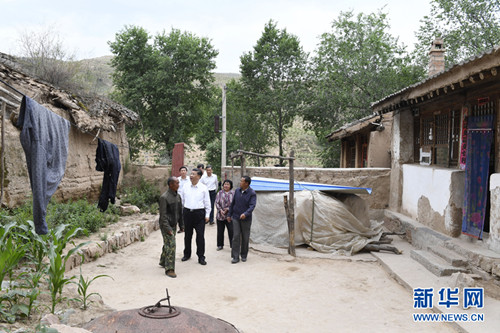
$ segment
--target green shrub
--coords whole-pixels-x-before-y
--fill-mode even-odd
[[[119,218],[119,213],[117,208],[113,205],[109,205],[108,209],[105,213],[100,212],[95,203],[93,204],[84,199],[64,203],[57,203],[51,200],[47,208],[46,219],[49,228],[55,228],[60,225],[65,224],[74,227],[79,227],[89,232],[93,233],[109,224],[117,222]],[[31,198],[22,205],[12,210],[9,216],[4,213],[0,216],[0,222],[3,224],[13,220],[19,225],[23,225],[29,220],[33,220],[32,205],[33,205]],[[78,236],[83,234],[79,231]]]
[[[46,219],[49,227],[54,228],[62,224],[66,224],[75,227],[79,227],[89,232],[93,233],[110,223],[115,223],[118,219],[118,215],[113,211],[101,213],[96,206],[83,199],[81,199],[73,202],[54,204],[56,203],[50,203],[47,211],[47,217]],[[82,234],[79,231],[79,236]]]
[[[121,202],[130,204],[138,207],[144,212],[150,212],[154,213],[158,211],[158,202],[161,194],[158,188],[151,184],[145,181],[142,177],[138,186],[134,186],[122,188],[121,193]]]

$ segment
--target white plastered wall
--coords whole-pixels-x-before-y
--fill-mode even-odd
[[[461,211],[463,204],[464,174],[461,170],[435,167],[423,166],[416,164],[403,164],[403,180],[402,211],[413,218],[426,225],[438,231],[454,236],[458,236],[461,223]]]

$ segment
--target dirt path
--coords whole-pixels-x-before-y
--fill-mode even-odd
[[[387,275],[370,254],[359,254],[348,260],[328,259],[329,255],[323,255],[298,248],[299,258],[295,259],[285,254],[276,254],[251,250],[246,263],[230,264],[230,247],[216,252],[216,226],[206,226],[206,254],[207,266],[199,265],[195,256],[186,262],[181,262],[184,234],[177,234],[176,280],[165,276],[164,271],[158,264],[161,245],[161,235],[159,231],[153,232],[145,241],[134,244],[82,266],[83,274],[90,276],[101,274],[111,275],[115,280],[103,278],[96,280],[91,287],[91,292],[100,292],[106,304],[118,310],[123,310],[152,305],[165,296],[165,288],[169,289],[172,305],[190,308],[230,322],[243,332],[405,332],[455,332],[449,325],[436,323],[414,323],[411,316],[413,301],[412,295]],[[79,274],[76,269],[69,274]]]

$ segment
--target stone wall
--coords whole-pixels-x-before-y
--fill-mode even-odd
[[[389,199],[389,195],[390,177],[391,169],[387,168],[351,168],[347,169],[333,168],[328,169],[320,168],[294,168],[294,177],[296,181],[320,183],[334,185],[372,188],[372,195],[364,194],[359,196],[365,199],[371,209],[384,209],[388,207]],[[246,172],[251,178],[252,176],[281,179],[289,179],[289,169],[286,167],[246,167]],[[233,172],[230,167],[225,167],[222,172],[224,177],[232,179],[235,184],[238,184],[241,173],[240,167],[235,167]]]

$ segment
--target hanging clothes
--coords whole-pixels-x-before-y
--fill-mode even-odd
[[[104,172],[103,182],[99,199],[98,206],[101,212],[103,212],[107,210],[110,201],[113,205],[115,202],[116,193],[119,175],[121,167],[119,152],[118,147],[114,144],[102,139],[98,139],[98,143],[96,151],[96,170]]]
[[[33,216],[36,234],[48,234],[48,229],[47,224],[45,220],[47,207],[51,197],[53,195],[64,175],[67,160],[70,122],[47,109],[28,97],[24,96],[22,100],[17,126],[22,128],[20,135],[21,144],[25,153],[33,198]]]
[[[468,117],[467,147],[465,173],[465,186],[462,227],[462,233],[466,234],[475,238],[482,239],[485,216],[485,212],[487,201],[490,153],[491,145],[493,138],[494,115],[488,115],[486,116],[472,116]]]

